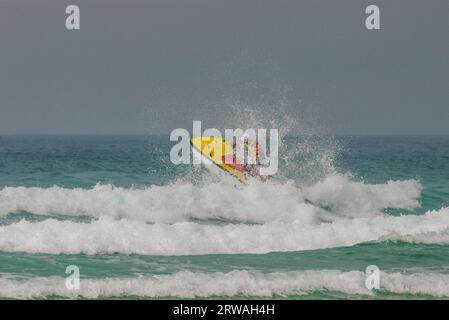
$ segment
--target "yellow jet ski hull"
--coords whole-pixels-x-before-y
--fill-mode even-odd
[[[244,172],[238,170],[230,166],[223,161],[223,156],[232,155],[234,150],[232,146],[229,142],[222,138],[210,137],[197,137],[190,140],[193,152],[195,157],[201,157],[203,163],[207,165],[217,167],[225,172],[230,174],[235,177],[242,182],[246,180]]]

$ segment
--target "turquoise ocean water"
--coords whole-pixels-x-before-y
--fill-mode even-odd
[[[253,182],[246,186],[236,186],[211,175],[201,166],[173,165],[168,158],[172,144],[167,136],[0,136],[0,298],[279,298],[286,299],[329,298],[449,298],[449,136],[384,136],[290,137],[283,140],[278,175],[266,183]],[[66,267],[76,265],[80,271],[80,289],[72,291],[66,287]],[[366,287],[366,269],[370,264],[379,267],[379,289],[371,290]],[[318,206],[304,202],[305,196]],[[303,194],[296,186],[303,185]]]

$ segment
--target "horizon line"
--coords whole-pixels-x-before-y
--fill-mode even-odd
[[[167,136],[171,133],[0,133],[0,137],[5,136]],[[300,133],[296,134],[285,135],[287,137],[294,137],[303,135],[328,136],[449,136],[449,133],[332,133],[324,133],[320,134],[312,133]]]

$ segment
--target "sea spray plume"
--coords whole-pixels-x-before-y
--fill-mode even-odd
[[[282,152],[282,156],[280,160],[284,179],[294,179],[304,185],[312,185],[329,175],[336,174],[337,170],[334,165],[335,160],[341,149],[339,142],[332,136],[325,135],[321,136],[312,134],[305,133],[298,135],[293,135],[285,137],[284,147]]]
[[[315,182],[329,174],[336,172],[334,165],[335,158],[341,150],[341,146],[335,138],[326,132],[318,125],[313,121],[296,114],[291,111],[292,107],[289,101],[287,93],[284,93],[276,102],[253,104],[236,99],[227,99],[226,104],[229,111],[225,121],[228,126],[233,126],[244,129],[253,128],[275,128],[279,130],[279,171],[276,176],[278,180],[294,179],[306,184],[310,184]]]

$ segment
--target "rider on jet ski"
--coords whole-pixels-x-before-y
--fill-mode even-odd
[[[238,143],[234,142],[233,147],[234,152],[235,153],[223,156],[224,163],[235,169],[255,177],[261,177],[259,170],[259,168],[263,163],[265,158],[263,150],[259,143],[256,139],[252,139],[247,135],[245,134],[242,139],[243,149]],[[252,164],[248,163],[249,157],[255,157],[256,164]]]

